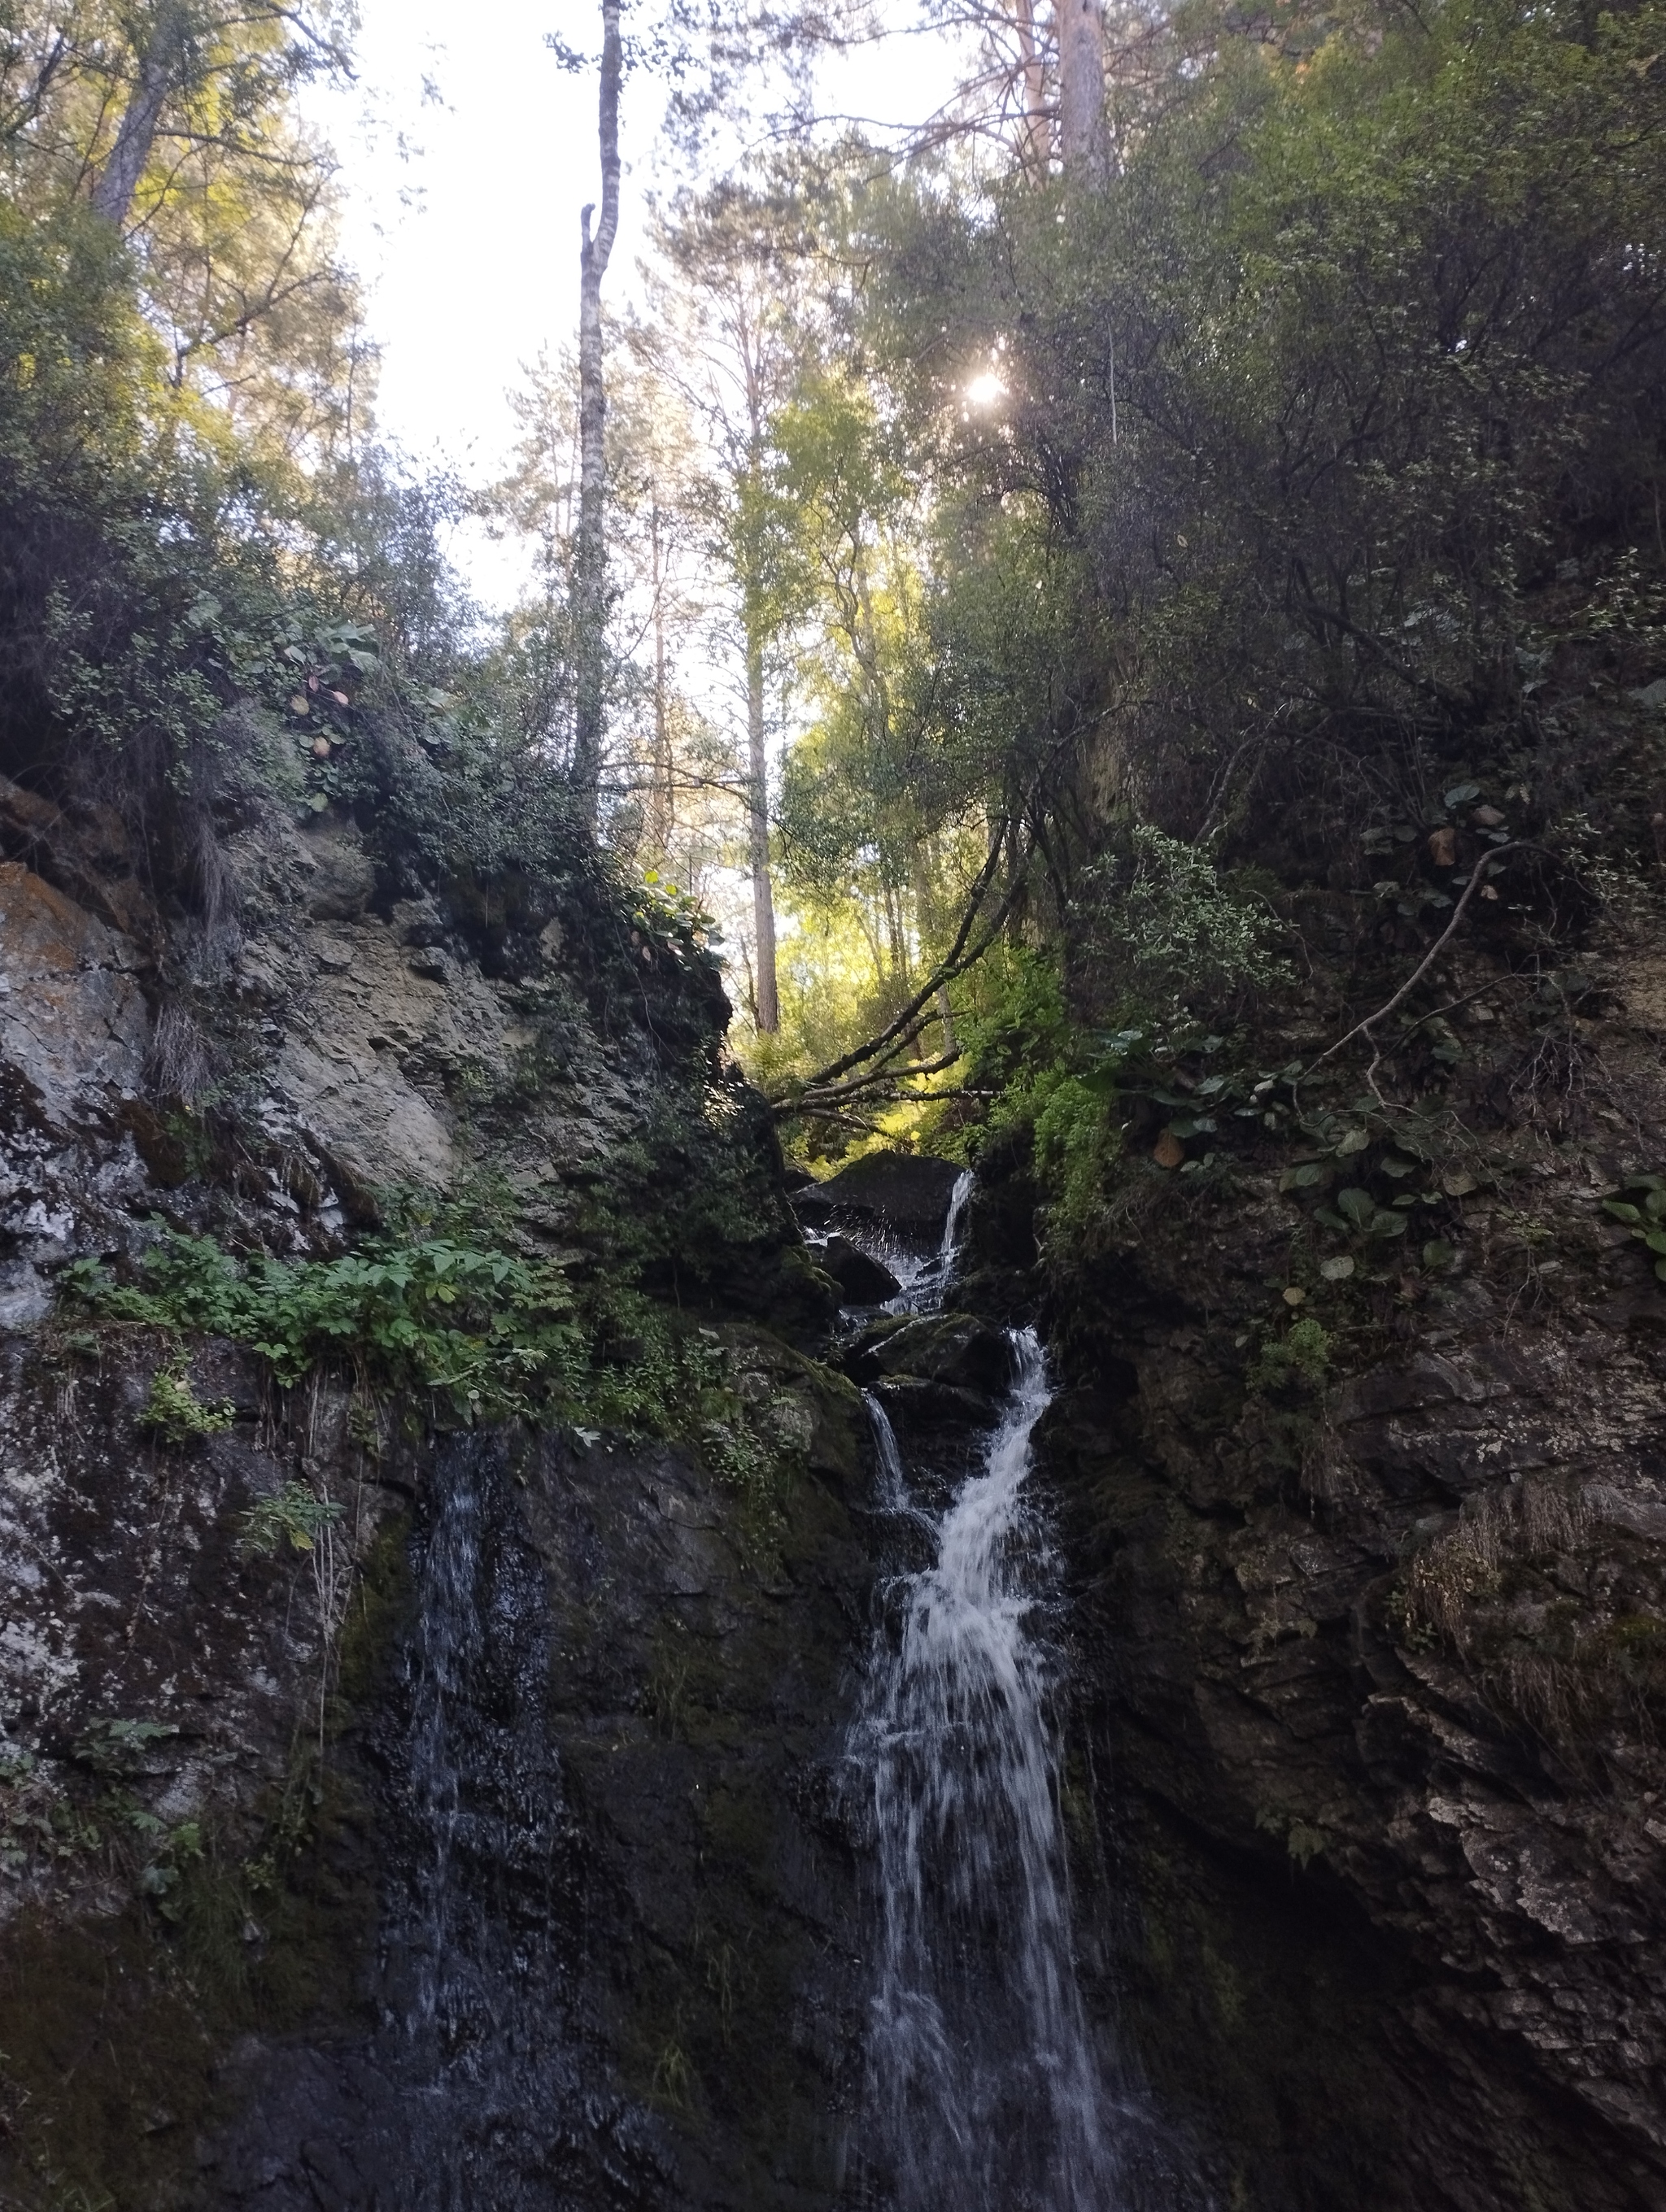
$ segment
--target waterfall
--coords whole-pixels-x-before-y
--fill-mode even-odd
[[[871,1391],[862,1393],[873,1437],[878,1474],[878,1504],[884,1513],[900,1513],[910,1510],[907,1475],[895,1431],[885,1410]]]
[[[958,1255],[964,1215],[973,1190],[975,1179],[970,1170],[964,1170],[954,1183],[939,1251],[937,1267],[937,1285],[939,1292],[947,1288]]]
[[[566,1960],[578,1913],[560,1764],[544,1719],[549,1656],[548,1601],[543,1565],[523,1534],[502,1437],[475,1431],[446,1439],[436,1453],[429,1498],[412,1549],[416,1618],[404,1657],[404,1723],[383,1746],[394,1790],[404,1881],[390,1887],[381,1936],[382,2024],[376,2047],[376,2073],[398,2097],[398,2120],[379,2135],[375,2153],[387,2203],[404,2212],[546,2212],[553,2148],[575,2137],[581,2088]]]
[[[420,1632],[411,1660],[412,1674],[408,1774],[411,1809],[423,1848],[413,1872],[410,1984],[404,2023],[414,2040],[445,2046],[451,2040],[439,2015],[458,1948],[453,1940],[458,1904],[451,1879],[460,1805],[459,1747],[454,1740],[456,1726],[467,1709],[470,1677],[479,1661],[482,1624],[477,1598],[482,1512],[481,1481],[473,1455],[454,1455],[446,1471],[451,1478],[439,1498],[421,1567]]]
[[[1049,1399],[1043,1357],[1032,1331],[1014,1334],[1015,1384],[982,1460],[935,1527],[935,1559],[897,1585],[896,1628],[877,1639],[849,1749],[867,1784],[877,1861],[878,1932],[868,2049],[868,2100],[881,2144],[879,2162],[902,2212],[1105,2212],[1118,2202],[1117,2162],[1104,2129],[1106,2094],[1073,1969],[1065,1843],[1058,1802],[1057,1740],[1049,1716],[1054,1657],[1035,1620],[1049,1555],[1025,1499],[1032,1432]],[[892,1477],[906,1505],[906,1477],[892,1438]]]

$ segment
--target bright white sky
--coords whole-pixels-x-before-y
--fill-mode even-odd
[[[554,352],[576,336],[580,207],[599,196],[595,76],[565,75],[544,43],[550,28],[587,52],[599,44],[599,8],[563,0],[362,0],[356,87],[312,93],[307,104],[344,165],[347,256],[367,285],[368,327],[383,349],[378,414],[382,432],[421,466],[446,462],[474,483],[499,474],[514,432],[507,394],[542,347]],[[924,118],[948,96],[955,61],[946,40],[902,37],[841,66],[824,92],[824,106],[903,123]],[[678,181],[658,165],[654,137],[663,91],[647,77],[625,84],[622,222],[605,295],[616,307],[634,291],[644,193]],[[513,604],[531,569],[527,550],[469,531],[453,550],[477,595],[489,605]]]

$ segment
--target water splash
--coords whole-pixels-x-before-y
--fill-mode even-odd
[[[906,1473],[895,1430],[884,1407],[871,1391],[863,1391],[863,1399],[874,1442],[878,1475],[877,1502],[880,1510],[888,1513],[907,1512],[911,1510]]]
[[[937,1251],[926,1256],[889,1242],[873,1254],[890,1267],[900,1285],[897,1295],[885,1303],[885,1310],[895,1313],[927,1313],[939,1310],[952,1283],[959,1257],[967,1209],[976,1182],[971,1170],[963,1170],[953,1187]]]
[[[868,2050],[868,2104],[879,2133],[879,2177],[908,2212],[1107,2212],[1121,2200],[1118,2160],[1104,2123],[1110,2107],[1073,1967],[1064,1834],[1058,1804],[1057,1740],[1049,1715],[1055,1663],[1034,1620],[1049,1555],[1025,1497],[1032,1433],[1050,1397],[1041,1346],[1030,1330],[1013,1334],[1015,1385],[982,1461],[937,1524],[934,1562],[897,1585],[895,1622],[877,1641],[849,1749],[867,1787],[877,1858],[878,1949]],[[898,1453],[888,1474],[907,1504],[907,1478]]]

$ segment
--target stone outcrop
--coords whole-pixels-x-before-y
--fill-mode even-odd
[[[721,1011],[702,978],[605,943],[605,918],[574,903],[535,917],[512,960],[473,936],[467,908],[398,884],[350,822],[247,812],[219,847],[215,910],[169,919],[149,898],[107,827],[12,793],[1,808],[0,1118],[0,2193],[19,2205],[425,2207],[467,2200],[513,2208],[824,2202],[836,2188],[857,2057],[853,1872],[834,1798],[840,1683],[866,1619],[864,1429],[854,1390],[735,1313],[726,1284],[788,1329],[830,1312],[739,1086],[715,1064]],[[705,1451],[600,1431],[453,1430],[336,1370],[285,1391],[240,1346],[131,1325],[88,1329],[54,1299],[71,1261],[131,1259],[167,1224],[283,1255],[327,1256],[408,1191],[436,1206],[483,1184],[514,1249],[586,1272],[629,1264],[709,1310],[709,1352],[746,1408],[750,1443]],[[155,1413],[159,1380],[182,1391],[192,1420],[173,1433]],[[332,1515],[283,1533],[286,1497]],[[460,1552],[459,1498],[478,1524]]]
[[[1343,1180],[1394,1195],[1427,1188],[1432,1255],[1369,1246],[1328,1278],[1317,1258],[1341,1247],[1287,1170],[1243,1164],[1213,1185],[1133,1158],[1120,1184],[1121,1224],[1089,1260],[1053,1263],[1048,1297],[1064,1383],[1042,1442],[1068,1557],[1079,1669],[1079,1771],[1110,1860],[1083,1863],[1107,1997],[1158,2088],[1207,2148],[1221,2201],[1270,2208],[1608,2209],[1666,2205],[1666,1773],[1657,1732],[1666,1677],[1666,1299],[1647,1253],[1602,1203],[1623,1176],[1666,1161],[1659,1013],[1615,945],[1608,1018],[1584,1024],[1585,1114],[1557,1143],[1529,1128],[1410,1179],[1389,1121],[1362,1117]],[[1025,1187],[1015,1159],[974,1209],[989,1282],[1006,1283]],[[1521,1048],[1495,1030],[1485,1042],[1501,1066]]]

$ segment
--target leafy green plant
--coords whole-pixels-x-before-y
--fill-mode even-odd
[[[634,946],[661,949],[680,961],[719,969],[722,957],[714,949],[724,941],[715,920],[696,896],[663,877],[658,870],[645,871],[631,915]]]
[[[164,1230],[141,1263],[137,1281],[121,1282],[96,1261],[76,1261],[59,1279],[64,1301],[106,1321],[242,1342],[264,1361],[278,1385],[290,1388],[319,1364],[346,1364],[368,1385],[397,1396],[425,1392],[437,1417],[462,1424],[510,1419],[679,1436],[714,1453],[714,1464],[745,1487],[768,1448],[753,1435],[748,1410],[733,1389],[722,1346],[641,1294],[612,1286],[581,1299],[560,1268],[447,1234],[405,1237],[385,1232],[336,1260],[280,1261],[263,1253],[239,1261],[212,1240]],[[257,1550],[285,1542],[303,1551],[331,1516],[303,1486],[292,1486],[255,1507],[245,1536]],[[180,1401],[177,1362],[157,1412],[195,1436],[230,1412]]]
[[[165,1919],[174,1922],[179,1916],[181,1904],[177,1895],[187,1869],[203,1859],[204,1849],[200,1823],[191,1820],[169,1826],[153,1815],[137,1815],[133,1824],[151,1846],[150,1855],[138,1874],[139,1893],[152,1903]]]
[[[96,1263],[80,1262],[64,1272],[64,1288],[70,1298],[113,1319],[245,1342],[267,1363],[279,1383],[291,1386],[322,1358],[346,1357],[392,1382],[428,1389],[447,1401],[463,1419],[531,1413],[543,1400],[569,1395],[586,1366],[584,1335],[574,1316],[572,1294],[559,1268],[438,1237],[407,1243],[385,1236],[333,1261],[283,1262],[261,1253],[240,1264],[212,1240],[167,1231],[143,1260],[138,1284],[120,1285]]]
[[[1663,1284],[1666,1284],[1666,1177],[1648,1173],[1624,1177],[1616,1192],[1602,1201],[1604,1212],[1625,1224],[1653,1258],[1653,1273]]]
[[[1043,1095],[1034,1119],[1035,1158],[1039,1175],[1055,1201],[1049,1234],[1082,1226],[1091,1217],[1102,1200],[1107,1171],[1122,1151],[1121,1133],[1112,1120],[1104,1089],[1075,1075],[1061,1075]]]
[[[303,1484],[291,1480],[255,1503],[243,1516],[238,1548],[245,1556],[272,1556],[284,1545],[299,1553],[312,1553],[321,1532],[339,1520],[344,1509],[338,1503],[322,1498]]]
[[[1371,1240],[1386,1240],[1403,1237],[1407,1229],[1407,1214],[1380,1207],[1365,1189],[1353,1185],[1338,1193],[1335,1203],[1335,1212],[1348,1230],[1359,1237]]]
[[[1295,1321],[1283,1337],[1265,1340],[1246,1376],[1252,1392],[1274,1392],[1298,1384],[1315,1390],[1322,1387],[1329,1375],[1333,1344],[1331,1334],[1316,1319],[1310,1316]]]
[[[152,1379],[147,1398],[135,1421],[137,1429],[178,1447],[224,1431],[234,1422],[236,1407],[228,1401],[210,1404],[199,1401],[183,1364],[159,1369]]]
[[[146,1753],[155,1745],[178,1736],[179,1729],[174,1725],[143,1719],[106,1718],[92,1722],[77,1740],[73,1751],[76,1760],[105,1778],[130,1777],[142,1770]]]
[[[1128,854],[1123,861],[1091,864],[1082,871],[1085,890],[1098,908],[1092,927],[1097,949],[1122,969],[1130,1005],[1146,1006],[1164,1016],[1216,1003],[1246,988],[1265,989],[1287,978],[1288,968],[1273,950],[1280,925],[1264,900],[1219,874],[1209,848],[1170,836],[1150,823],[1134,823],[1128,833]]]

